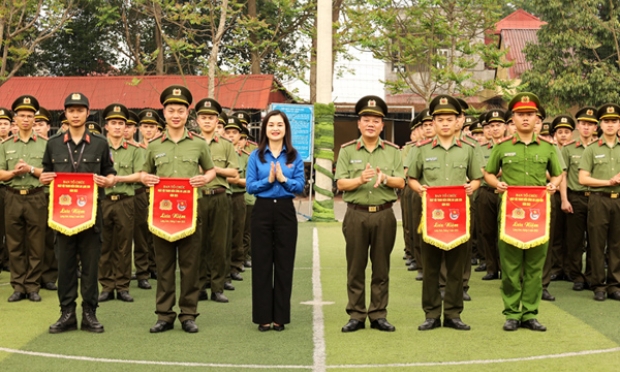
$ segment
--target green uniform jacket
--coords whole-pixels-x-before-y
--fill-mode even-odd
[[[604,139],[600,139],[596,142],[589,145],[584,151],[579,164],[579,169],[589,172],[592,178],[603,180],[609,180],[620,172],[620,144],[616,138],[612,149],[607,145]],[[597,192],[616,193],[620,192],[620,185],[614,185],[616,186],[594,187],[589,188],[592,192]]]
[[[197,175],[204,174],[204,171],[211,169],[214,167],[209,148],[203,138],[197,137],[186,129],[185,130],[183,136],[177,143],[173,142],[169,137],[167,131],[161,136],[150,142],[147,149],[143,171],[162,177],[167,177],[190,178]]]
[[[118,176],[127,176],[142,171],[142,167],[144,163],[144,157],[143,150],[137,146],[123,139],[120,146],[116,149],[112,147],[112,145],[108,140],[111,155],[114,162],[114,167],[116,170]],[[114,186],[105,190],[106,195],[111,194],[124,194],[130,196],[135,196],[135,184],[120,182]]]
[[[223,137],[215,135],[208,145],[214,165],[220,168],[229,168],[238,169],[238,156],[231,141]],[[215,189],[220,187],[224,187],[230,190],[230,186],[226,180],[226,177],[218,175],[202,189],[204,190]]]
[[[420,142],[410,153],[411,162],[408,166],[408,176],[417,179],[421,184],[431,186],[446,186],[463,185],[470,180],[476,180],[482,177],[482,165],[481,156],[479,151],[474,144],[467,140],[454,138],[451,145],[447,150],[439,144],[439,139],[437,137]]]
[[[359,139],[343,144],[338,157],[335,179],[352,179],[360,177],[368,162],[373,169],[380,168],[382,172],[389,176],[404,178],[404,170],[400,152],[398,146],[394,144],[379,138],[376,148],[371,152],[366,149],[361,137]],[[395,189],[381,184],[376,188],[373,187],[377,179],[373,178],[371,181],[366,183],[351,191],[344,192],[343,196],[343,200],[348,203],[353,203],[363,205],[379,205],[397,200],[397,195]]]
[[[580,141],[572,141],[564,145],[561,150],[562,156],[567,167],[567,186],[569,190],[580,192],[588,191],[588,187],[584,186],[579,183],[579,165],[584,152],[588,145]]]
[[[238,156],[238,160],[239,178],[244,180],[246,171],[247,163],[249,156],[246,152],[242,151],[237,151],[236,149],[236,152]],[[234,184],[231,187],[233,193],[241,192],[245,192],[247,188]]]
[[[519,136],[516,132],[513,136],[507,137],[494,146],[492,150],[491,155],[485,167],[486,172],[496,174],[502,169],[502,180],[509,185],[528,186],[545,186],[547,183],[546,174],[547,170],[551,176],[556,177],[561,175],[563,171],[558,155],[556,146],[544,139],[534,134],[530,143],[526,144],[520,140]]]
[[[21,159],[28,164],[36,168],[43,168],[42,162],[47,142],[44,138],[38,137],[33,130],[27,142],[20,140],[18,133],[5,141],[0,146],[0,170],[11,171],[19,161]],[[14,177],[6,182],[6,185],[18,189],[30,189],[44,186],[40,183],[38,178],[29,173],[25,173]]]

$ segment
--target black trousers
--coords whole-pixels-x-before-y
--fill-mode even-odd
[[[265,324],[274,322],[280,324],[290,324],[290,303],[298,227],[295,210],[292,199],[266,199],[258,198],[252,212],[251,231],[252,269],[252,319],[255,324]]]

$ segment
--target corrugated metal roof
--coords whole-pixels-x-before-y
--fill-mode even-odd
[[[527,70],[531,69],[531,64],[527,61],[523,50],[528,43],[537,43],[537,29],[505,29],[501,31],[501,43],[505,49],[508,49],[507,60],[515,63],[508,69],[509,79],[516,79],[520,78],[521,74]]]
[[[157,108],[161,106],[159,99],[160,93],[167,87],[174,84],[185,85],[192,92],[194,103],[208,96],[208,76],[93,76],[91,77],[12,77],[0,87],[0,106],[10,107],[16,98],[24,94],[30,94],[36,97],[41,105],[49,110],[64,110],[64,100],[71,92],[81,92],[89,98],[91,109],[102,109],[114,102],[122,103],[131,109]],[[274,79],[273,75],[237,75],[216,79],[215,98],[224,107],[231,109],[250,109],[265,110],[273,102],[280,103],[290,101],[284,88]]]
[[[519,9],[509,15],[496,23],[495,34],[499,34],[502,30],[507,29],[538,29],[547,23],[540,20],[540,19],[533,15],[521,9]]]

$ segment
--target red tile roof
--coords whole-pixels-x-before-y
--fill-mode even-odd
[[[9,107],[16,98],[24,94],[30,94],[36,97],[41,105],[49,110],[64,110],[64,100],[71,92],[81,92],[89,98],[91,109],[102,109],[112,103],[119,102],[131,109],[160,108],[159,95],[169,85],[178,84],[187,86],[192,93],[195,102],[208,96],[208,76],[91,76],[89,77],[12,77],[0,87],[0,106]],[[253,109],[264,110],[273,102],[279,103],[291,101],[290,96],[272,75],[237,75],[216,79],[215,98],[224,107],[232,109]]]
[[[531,68],[531,63],[527,61],[523,50],[528,43],[536,43],[538,42],[536,29],[503,29],[500,34],[501,42],[504,48],[508,49],[507,60],[515,63],[509,68],[508,73],[510,79],[519,79],[522,73]]]
[[[507,29],[533,29],[538,30],[541,26],[547,23],[540,20],[540,19],[533,15],[521,9],[519,9],[509,15],[496,23],[495,34],[500,34],[501,31]]]

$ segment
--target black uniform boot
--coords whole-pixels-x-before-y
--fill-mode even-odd
[[[61,315],[57,322],[53,324],[49,327],[49,333],[54,334],[72,330],[77,330],[77,321],[75,309],[76,309],[76,305],[75,304],[65,307],[61,307]]]
[[[95,333],[103,333],[104,329],[103,325],[98,322],[96,315],[96,309],[92,308],[84,303],[83,308],[81,330],[87,331]]]

